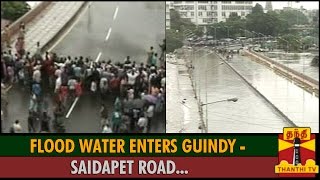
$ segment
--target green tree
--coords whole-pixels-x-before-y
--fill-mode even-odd
[[[255,3],[257,4],[252,8],[252,14],[261,14],[265,12],[263,12],[263,8],[259,3]]]
[[[288,24],[290,27],[294,25],[294,24],[301,25],[308,24],[308,18],[301,12],[297,10],[285,10],[287,11],[282,10],[279,15],[280,18],[284,21],[288,22]]]
[[[30,6],[25,2],[27,1],[2,1],[1,4],[1,14],[4,19],[8,19],[9,20],[14,21],[18,19],[30,10]]]
[[[181,48],[183,46],[183,42],[182,33],[179,32],[179,30],[169,29],[167,30],[166,31],[166,49],[168,52],[172,52],[176,49]]]

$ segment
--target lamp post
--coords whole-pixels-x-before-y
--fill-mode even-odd
[[[225,26],[227,29],[227,38],[229,38],[229,29],[230,27],[229,26]]]
[[[233,98],[232,98],[221,100],[216,101],[212,102],[207,103],[209,102],[204,103],[206,104],[201,103],[201,109],[202,107],[202,106],[206,106],[212,104],[222,102],[237,102],[238,100],[239,99],[235,97]],[[208,134],[208,117],[206,112],[206,131]],[[207,107],[206,108],[207,110]]]
[[[213,27],[215,31],[215,47],[217,44],[217,40],[216,33],[217,35],[216,30],[218,28],[219,30],[219,27],[215,27]]]
[[[221,100],[216,101],[208,103],[202,104],[200,105],[203,106],[204,106],[216,103],[229,101],[229,102],[233,101],[231,102],[237,102],[238,100],[239,99],[235,97],[233,98],[232,98]]]
[[[263,36],[263,40],[267,40],[268,37],[265,35],[261,33],[257,33]],[[262,40],[262,42],[263,42],[263,41]]]
[[[259,36],[258,37],[260,45],[261,47],[261,41],[259,33],[258,33],[254,31],[251,32],[255,34]]]
[[[203,128],[204,126],[203,108],[201,105],[202,104],[200,91],[200,87],[201,81],[200,83],[200,78],[199,79],[199,88],[198,86],[199,91],[198,98],[199,96],[198,101],[199,109],[200,113],[200,117],[202,124],[202,132],[204,129],[207,133],[208,131],[208,130]],[[206,65],[205,63],[206,68],[205,75],[205,94],[206,92],[205,96],[206,100],[205,100],[207,103],[207,71],[208,73],[207,64],[207,59],[206,61]],[[199,60],[205,57],[214,53],[216,52],[212,51],[198,58],[198,60]],[[225,63],[221,62],[219,64],[211,67],[210,69],[214,68]],[[198,71],[199,76],[200,77],[200,71]],[[207,108],[206,110],[206,117],[207,115]]]
[[[246,32],[247,30],[241,28],[239,29],[245,33],[245,35],[243,36],[247,37]]]
[[[280,37],[277,38],[284,41],[287,43],[287,52],[286,53],[290,52],[289,51],[289,42],[286,40]]]

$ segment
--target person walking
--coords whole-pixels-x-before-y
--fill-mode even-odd
[[[108,120],[108,112],[107,108],[105,104],[102,104],[101,106],[100,113],[101,123],[101,127],[104,127],[102,126],[106,124],[109,123]]]
[[[21,133],[22,132],[22,128],[19,120],[16,120],[13,125],[12,125],[10,129],[10,133]]]
[[[9,25],[6,25],[4,29],[4,40],[6,44],[7,48],[11,48],[10,41],[10,34]]]
[[[152,58],[154,53],[153,46],[151,46],[149,51],[147,53],[148,58],[147,56],[147,62],[146,63],[147,65],[151,65]]]
[[[122,115],[120,111],[116,110],[113,112],[112,119],[112,130],[114,133],[118,133],[119,132],[119,128],[122,122],[122,117],[121,117]]]

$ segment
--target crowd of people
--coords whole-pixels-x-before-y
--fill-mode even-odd
[[[39,50],[32,56],[29,52],[19,51],[14,55],[11,50],[1,52],[1,77],[2,87],[5,88],[11,85],[19,84],[27,89],[30,94],[28,125],[29,132],[66,132],[65,124],[64,124],[66,112],[74,100],[84,95],[95,96],[101,96],[101,108],[100,112],[101,124],[101,132],[106,133],[115,132],[148,132],[154,113],[163,111],[165,100],[165,65],[164,61],[165,47],[165,39],[161,45],[161,55],[159,56],[152,46],[147,53],[147,59],[142,63],[138,63],[127,56],[124,62],[115,62],[111,60],[95,62],[92,59],[81,56],[77,57],[60,57],[55,53],[51,53],[47,52],[42,56]],[[11,129],[20,131],[22,130],[13,127],[17,127],[21,120],[16,120]],[[106,102],[107,96],[111,96],[115,98],[115,102]],[[9,103],[5,95],[1,95],[1,100]],[[106,105],[112,103],[113,107],[110,112]],[[35,126],[36,122],[40,122],[40,131]],[[53,112],[49,112],[50,106],[54,106]],[[41,44],[37,43],[38,50]]]

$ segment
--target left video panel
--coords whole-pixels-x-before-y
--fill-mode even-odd
[[[20,2],[25,11],[19,14],[10,12],[11,1],[1,1],[2,17],[6,19],[1,36],[1,133],[8,133],[165,133],[166,129],[165,100],[165,65],[164,61],[165,41],[165,1],[159,2],[102,2],[98,1],[42,2]]]

